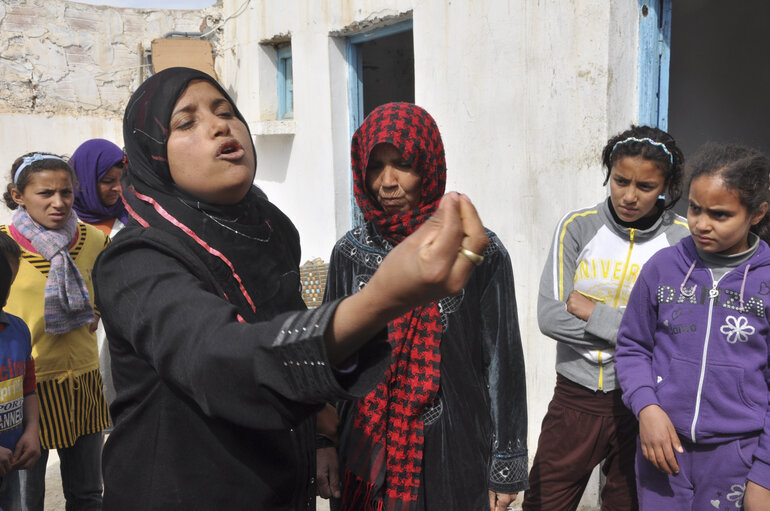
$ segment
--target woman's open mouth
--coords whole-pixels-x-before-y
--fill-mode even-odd
[[[217,153],[217,158],[229,161],[238,161],[245,155],[245,151],[239,142],[233,139],[225,142],[219,146]]]

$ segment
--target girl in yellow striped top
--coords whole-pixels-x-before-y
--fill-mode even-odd
[[[22,247],[22,258],[18,276],[11,290],[6,311],[22,318],[30,328],[32,339],[32,354],[36,363],[37,392],[40,400],[40,435],[42,455],[36,465],[21,475],[22,495],[27,510],[43,510],[45,472],[48,450],[56,448],[61,461],[62,481],[68,509],[101,509],[102,486],[100,472],[102,432],[110,424],[100,374],[95,330],[98,324],[98,316],[93,306],[93,289],[91,273],[96,258],[110,239],[98,229],[79,222],[72,209],[76,179],[71,167],[60,157],[44,153],[30,153],[15,160],[11,170],[11,180],[4,198],[9,208],[15,211],[11,224],[0,227]]]

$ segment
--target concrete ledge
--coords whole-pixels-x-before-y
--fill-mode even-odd
[[[296,123],[292,118],[287,120],[278,120],[260,121],[250,126],[251,130],[254,135],[294,135],[296,132]]]

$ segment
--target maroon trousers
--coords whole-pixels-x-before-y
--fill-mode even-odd
[[[543,421],[536,454],[529,477],[530,488],[524,494],[523,511],[557,511],[576,510],[594,467],[604,459],[602,470],[607,480],[601,492],[602,511],[637,511],[638,507],[635,476],[635,457],[638,426],[636,418],[622,403],[620,390],[605,393],[600,391],[595,392],[571,381],[559,374],[553,397]]]

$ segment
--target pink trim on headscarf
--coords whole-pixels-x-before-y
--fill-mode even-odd
[[[136,197],[152,205],[158,214],[172,224],[181,230],[208,252],[223,261],[231,271],[239,286],[242,294],[249,304],[253,312],[256,312],[256,308],[240,277],[236,272],[234,267],[228,258],[218,250],[212,247],[191,230],[190,228],[179,221],[172,215],[165,210],[160,204],[151,197],[140,193],[132,188],[131,190]],[[131,215],[135,218],[145,227],[149,227],[149,224],[134,211],[130,210]]]

